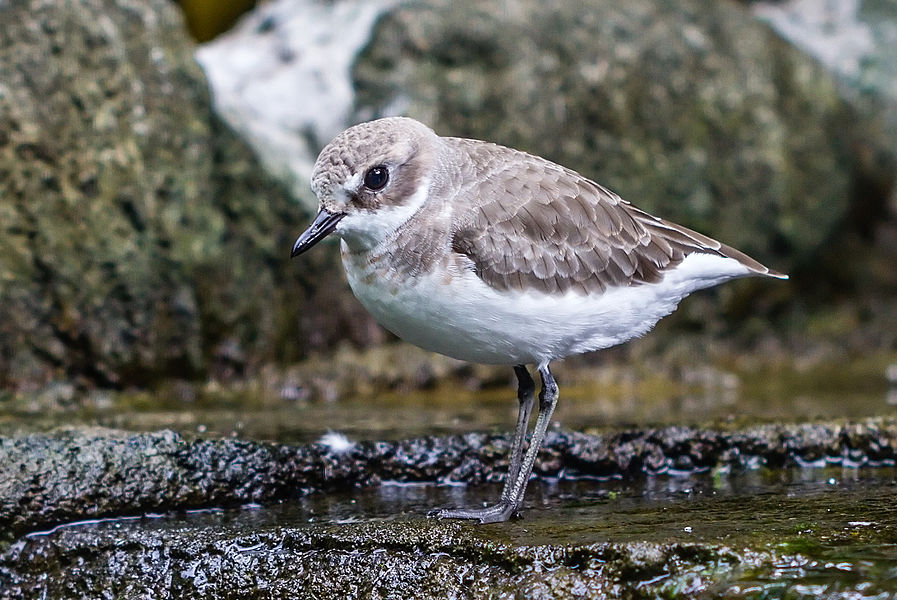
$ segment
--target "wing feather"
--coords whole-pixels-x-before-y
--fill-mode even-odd
[[[734,258],[756,273],[779,276],[748,256],[713,239],[678,225],[656,218],[633,206],[602,186],[550,161],[492,144],[449,138],[450,142],[465,145],[465,154],[474,158],[473,163],[489,171],[476,174],[476,184],[459,199],[454,220],[461,225],[452,233],[452,251],[468,256],[478,276],[489,285],[502,290],[538,290],[549,293],[572,290],[584,294],[599,293],[611,287],[658,282],[665,271],[679,264],[689,254],[699,252]]]

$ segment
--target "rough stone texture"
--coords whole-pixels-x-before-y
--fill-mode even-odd
[[[753,13],[768,23],[783,37],[812,56],[841,79],[846,96],[860,107],[870,108],[868,102],[875,99],[884,101],[892,144],[897,144],[897,50],[897,5],[891,2],[876,0],[843,0],[821,3],[796,0],[781,2],[758,1],[750,3]]]
[[[100,598],[212,599],[225,598],[458,598],[645,598],[702,592],[719,579],[732,576],[733,570],[755,567],[770,560],[767,554],[698,543],[610,543],[556,547],[497,541],[487,533],[455,523],[433,522],[381,522],[331,526],[238,528],[229,526],[128,531],[126,543],[119,529],[93,532],[66,531],[18,542],[0,557],[0,581],[7,598]]]
[[[61,3],[17,0],[0,3],[0,21],[16,25],[0,28],[0,386],[37,386],[55,378],[107,386],[146,384],[161,375],[238,374],[252,362],[295,357],[338,338],[371,339],[370,321],[347,314],[355,309],[340,279],[311,276],[311,272],[337,272],[335,252],[316,253],[301,268],[288,262],[289,249],[307,216],[282,187],[263,174],[249,150],[211,116],[207,87],[175,7],[165,0],[83,0]]]
[[[585,513],[574,501],[536,519],[490,526],[426,519],[419,515],[339,519],[321,494],[322,504],[301,502],[263,509],[221,510],[225,507],[374,485],[381,481],[496,480],[509,443],[505,436],[474,435],[359,444],[339,456],[320,445],[298,447],[229,440],[188,440],[170,432],[136,434],[95,428],[0,438],[0,595],[5,598],[399,598],[630,598],[779,595],[811,588],[825,597],[855,597],[892,591],[892,516],[893,480],[858,496],[850,493],[852,476],[840,470],[846,486],[840,495],[827,490],[804,497],[761,493],[716,499],[717,477],[705,498],[687,493],[675,501],[632,509],[607,497]],[[595,475],[639,476],[677,470],[672,480],[686,486],[686,473],[712,467],[747,468],[815,464],[850,466],[894,465],[897,454],[897,420],[871,419],[862,422],[759,426],[732,432],[673,427],[593,436],[567,432],[550,434],[539,474],[573,479]],[[59,522],[128,515],[137,517],[68,525],[37,532]],[[601,522],[609,514],[620,514],[621,523]],[[187,514],[177,511],[201,506],[212,510]],[[652,523],[664,530],[652,535]]]
[[[837,0],[829,2],[788,0],[780,2],[749,2],[753,14],[767,22],[786,40],[812,57],[837,78],[841,94],[861,118],[853,124],[856,142],[851,146],[855,172],[860,174],[851,191],[851,209],[844,228],[820,258],[818,270],[826,276],[817,279],[836,292],[826,297],[826,310],[833,312],[830,305],[847,289],[851,296],[839,312],[854,322],[842,337],[842,344],[849,344],[864,321],[874,321],[873,334],[865,336],[866,345],[897,347],[893,339],[883,344],[880,337],[895,329],[893,298],[897,290],[897,269],[892,268],[897,260],[897,207],[892,200],[897,194],[897,3],[877,0]]]
[[[332,246],[310,254],[294,265],[285,257],[308,215],[210,112],[207,89],[175,9],[165,0],[83,0],[61,3],[13,0],[0,3],[0,20],[16,26],[0,28],[0,387],[26,389],[55,385],[143,386],[165,377],[236,377],[272,360],[290,361],[341,339],[368,343],[385,337],[349,295]],[[862,140],[848,147],[842,134],[844,109],[824,74],[733,5],[641,3],[598,6],[583,16],[574,2],[553,10],[521,4],[505,12],[486,4],[433,2],[404,6],[382,19],[366,54],[355,64],[359,115],[406,108],[446,132],[490,138],[537,151],[604,181],[637,203],[742,246],[781,269],[812,252],[852,195],[892,189],[894,161]],[[874,201],[852,205],[846,219],[876,238],[881,251],[865,262],[844,260],[841,245],[805,280],[828,281],[837,293],[883,280],[897,287],[893,268],[894,226],[869,233],[887,205]],[[894,345],[892,296],[878,292],[844,322],[849,336],[864,313],[882,316],[873,329],[879,346]],[[758,293],[727,304],[730,314],[767,313],[797,288],[787,285],[761,288],[769,299],[757,308]],[[707,324],[706,303],[690,301],[691,325]],[[336,3],[331,18],[340,23],[339,10],[351,12],[362,5]],[[883,174],[877,181],[847,179],[871,169]],[[849,248],[856,256],[871,256],[860,243]]]
[[[485,138],[546,156],[605,184],[640,207],[703,231],[785,270],[811,258],[845,216],[851,186],[851,118],[832,77],[733,2],[638,2],[597,4],[520,2],[511,5],[436,0],[401,6],[382,18],[373,39],[355,67],[358,113],[362,119],[398,111],[422,119],[443,134]]]
[[[507,470],[508,436],[480,434],[413,439],[404,441],[359,443],[339,454],[324,445],[292,446],[233,440],[188,440],[172,432],[138,434],[100,429],[76,429],[54,433],[0,438],[0,539],[73,520],[189,508],[226,506],[265,502],[309,494],[377,485],[380,481],[472,483],[501,480]],[[537,475],[554,477],[611,476],[637,477],[674,471],[687,472],[725,466],[732,469],[834,464],[850,467],[893,464],[897,458],[897,420],[871,419],[863,422],[760,426],[740,431],[718,431],[679,427],[629,431],[597,436],[571,432],[550,432],[535,471]]]

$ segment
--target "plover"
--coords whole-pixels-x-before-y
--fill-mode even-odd
[[[569,169],[539,157],[488,142],[442,136],[411,118],[395,117],[358,124],[341,133],[322,150],[313,169],[311,184],[321,209],[291,250],[295,258],[331,233],[341,238],[341,254],[352,292],[379,323],[409,343],[465,361],[512,365],[518,380],[519,413],[510,453],[510,468],[498,503],[486,507],[436,510],[437,517],[503,522],[521,510],[526,486],[558,399],[558,387],[548,365],[556,359],[609,347],[645,334],[689,293],[735,278],[754,276],[786,277],[735,249],[699,233],[644,212],[601,185]],[[526,365],[535,365],[541,377],[537,420],[524,453],[536,386]]]

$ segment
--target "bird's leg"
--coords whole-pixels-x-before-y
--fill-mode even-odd
[[[535,383],[524,365],[518,365],[514,367],[518,382],[518,390],[517,394],[519,403],[518,419],[513,440],[511,444],[509,470],[500,500],[497,504],[483,508],[475,509],[442,509],[434,511],[431,514],[440,518],[449,518],[478,520],[482,523],[507,521],[512,515],[514,506],[509,500],[520,472],[528,424],[534,400]]]
[[[512,443],[510,468],[500,500],[495,505],[480,509],[445,509],[437,511],[433,514],[441,518],[475,519],[483,523],[502,522],[508,520],[521,509],[526,486],[558,399],[558,387],[546,364],[539,367],[542,383],[542,388],[539,395],[539,413],[530,445],[521,464],[521,458],[527,425],[533,401],[534,383],[525,368],[520,366],[514,368],[518,378],[518,398],[520,402],[520,408],[515,436]]]
[[[514,369],[518,382],[517,396],[519,403],[518,417],[515,432],[510,451],[509,460],[509,469],[501,496],[501,500],[507,500],[510,496],[511,491],[518,476],[523,456],[523,449],[532,408],[534,401],[535,383],[524,365],[516,365]]]
[[[514,482],[513,486],[507,499],[511,506],[511,514],[518,512],[522,507],[524,495],[529,479],[559,397],[559,389],[549,369],[548,364],[538,366],[542,382],[542,386],[539,396],[539,412],[530,443],[520,471]]]

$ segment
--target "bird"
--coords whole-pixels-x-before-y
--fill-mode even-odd
[[[350,288],[363,306],[380,324],[408,343],[464,361],[512,366],[517,380],[518,416],[510,450],[509,470],[498,502],[485,507],[436,509],[430,515],[496,524],[521,515],[526,488],[559,397],[559,388],[549,366],[553,360],[614,346],[643,335],[692,292],[738,278],[754,276],[788,279],[742,252],[695,231],[647,213],[591,179],[541,157],[490,142],[438,135],[429,127],[409,117],[387,117],[353,125],[328,142],[317,158],[309,181],[320,206],[315,218],[294,243],[290,256],[297,257],[331,234],[340,238],[340,252]],[[533,365],[541,378],[536,422],[529,434],[536,385],[527,365]]]

